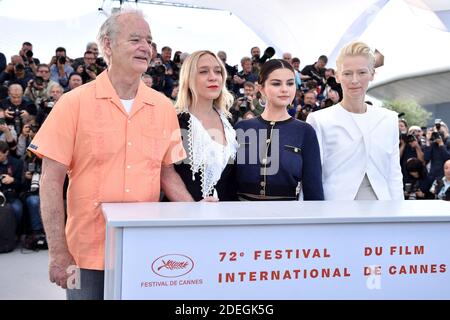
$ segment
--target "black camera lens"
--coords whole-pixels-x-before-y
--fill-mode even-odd
[[[17,63],[15,66],[16,71],[23,71],[24,69],[24,65],[20,63]]]
[[[26,56],[29,58],[33,57],[33,52],[30,50],[26,52]]]
[[[407,134],[406,141],[409,143],[413,142],[417,140],[415,136],[411,134],[409,134],[408,136]]]
[[[58,59],[59,63],[61,64],[65,64],[66,62],[66,57],[64,56],[60,56]]]

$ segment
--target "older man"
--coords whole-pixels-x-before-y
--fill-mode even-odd
[[[140,11],[123,11],[112,15],[103,23],[98,36],[98,42],[109,67],[93,81],[63,95],[57,103],[30,145],[28,149],[43,157],[43,171],[40,191],[42,216],[49,246],[49,268],[50,280],[63,288],[67,287],[68,267],[75,265],[80,268],[81,288],[74,290],[71,283],[67,292],[68,299],[103,299],[105,223],[100,206],[101,202],[134,202],[159,200],[161,183],[165,186],[164,193],[180,201],[193,201],[186,188],[179,188],[183,183],[174,172],[172,163],[182,160],[185,156],[175,110],[168,99],[145,85],[141,80],[141,76],[147,69],[150,60],[152,38],[149,26]],[[67,226],[65,222],[63,196],[63,183],[67,171],[70,181],[68,191]]]

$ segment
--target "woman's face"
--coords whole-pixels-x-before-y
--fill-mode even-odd
[[[261,89],[261,93],[266,97],[268,107],[282,108],[286,108],[293,100],[295,96],[296,92],[294,73],[290,69],[285,68],[274,70],[268,77]]]
[[[365,97],[369,82],[373,80],[373,72],[369,68],[369,61],[367,57],[363,56],[345,56],[343,59],[338,71],[336,75],[337,82],[341,83],[342,88],[344,96],[351,99]]]
[[[216,58],[208,54],[205,54],[199,58],[197,66],[196,83],[195,82],[197,95],[199,100],[205,100],[210,101],[218,98],[221,92],[223,84],[223,79],[222,70],[220,65]]]
[[[403,121],[399,121],[399,131],[402,133],[407,133],[408,129]]]

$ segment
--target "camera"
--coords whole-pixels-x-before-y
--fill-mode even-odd
[[[66,62],[66,57],[64,56],[60,56],[58,59],[58,61],[59,63],[64,65]]]
[[[245,111],[250,109],[250,103],[246,97],[242,98],[239,99],[242,100],[239,106],[240,111]]]
[[[15,68],[16,72],[23,71],[24,71],[25,68],[23,64],[19,63],[18,62],[15,66]]]
[[[33,82],[35,85],[40,86],[44,85],[44,81],[43,77],[39,76],[36,76]]]
[[[418,140],[416,138],[415,135],[409,134],[408,134],[406,137],[406,141],[407,143],[411,143]]]
[[[309,104],[305,104],[302,108],[302,112],[306,112],[308,113],[312,111],[313,110],[313,106]]]
[[[99,58],[96,58],[95,64],[99,66],[100,68],[105,69],[107,68],[107,64],[106,63],[102,57],[97,57]]]
[[[37,124],[31,124],[30,126],[30,130],[35,133],[37,133],[37,132],[39,129],[39,125]]]
[[[166,67],[163,65],[158,65],[154,67],[155,75],[160,75],[160,76],[165,74],[166,72]]]
[[[16,117],[20,117],[20,109],[16,107],[14,108],[13,106],[9,106],[8,111],[12,112],[14,113],[13,117],[16,118]]]
[[[97,69],[95,65],[88,65],[87,64],[86,69],[95,73],[97,73]]]
[[[275,49],[273,47],[270,47],[266,48],[263,54],[264,55],[260,57],[257,62],[259,62],[261,64],[265,63],[267,60],[273,57],[275,53]]]
[[[53,98],[52,97],[48,98],[48,99],[45,105],[46,105],[47,108],[53,108],[53,107],[55,104],[55,102]]]
[[[30,50],[29,49],[26,53],[26,57],[30,59],[31,58],[33,57],[33,52]]]
[[[434,142],[437,139],[442,139],[441,134],[438,132],[432,132],[430,139],[430,141]]]
[[[6,123],[6,119],[4,118],[0,118],[0,125],[5,125]]]

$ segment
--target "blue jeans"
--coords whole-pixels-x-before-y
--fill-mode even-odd
[[[40,200],[39,195],[29,195],[25,200],[26,206],[27,206],[30,217],[31,230],[34,231],[39,231],[43,230],[43,226],[41,217],[40,212]]]
[[[21,222],[23,211],[23,206],[22,202],[18,199],[14,199],[10,204],[11,207],[16,219],[16,223],[18,227],[19,226]]]
[[[104,300],[104,271],[84,269],[80,269],[80,278],[81,284],[80,289],[67,289],[66,292],[67,300]]]

